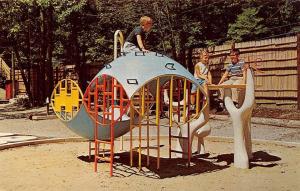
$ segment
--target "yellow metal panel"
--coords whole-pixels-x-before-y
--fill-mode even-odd
[[[83,95],[81,90],[77,84],[77,83],[72,80],[68,79],[65,79],[58,82],[53,91],[51,97],[51,101],[52,107],[58,117],[63,120],[70,120],[74,115],[74,111],[76,113],[79,109],[81,102],[82,104],[82,99]],[[62,112],[65,112],[65,117],[64,119],[60,116]],[[70,119],[66,119],[69,115]]]

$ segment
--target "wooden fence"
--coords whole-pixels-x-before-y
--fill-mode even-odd
[[[276,38],[264,40],[239,43],[235,43],[235,48],[240,49],[241,53],[240,58],[242,59],[247,63],[256,63],[263,72],[263,73],[255,72],[255,81],[256,87],[255,91],[256,101],[259,104],[274,106],[281,106],[296,107],[300,109],[300,66],[300,33],[298,36],[294,36],[281,38]],[[213,78],[213,83],[218,83],[226,65],[230,61],[229,54],[232,44],[213,47],[210,64]],[[202,49],[193,49],[193,63],[196,63],[199,59],[199,52]]]

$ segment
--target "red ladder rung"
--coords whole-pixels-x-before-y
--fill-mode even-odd
[[[112,92],[103,92],[104,95],[112,95]]]

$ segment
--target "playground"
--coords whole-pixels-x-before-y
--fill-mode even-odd
[[[148,190],[246,190],[281,191],[300,190],[300,45],[299,23],[288,15],[298,16],[298,2],[288,2],[274,10],[272,0],[265,3],[258,1],[245,2],[217,1],[180,1],[176,2],[128,1],[105,2],[99,1],[30,1],[0,1],[2,23],[0,44],[0,190]],[[263,15],[260,10],[265,10]]]
[[[104,188],[108,190],[172,190],[176,189],[183,190],[197,190],[201,187],[210,190],[240,190],[245,184],[252,185],[242,190],[272,190],[276,189],[283,190],[298,188],[299,184],[294,177],[299,177],[297,170],[300,164],[296,159],[300,157],[299,144],[294,142],[272,142],[253,139],[251,127],[252,111],[255,105],[253,68],[245,69],[247,77],[243,84],[211,85],[204,87],[200,86],[192,75],[177,62],[161,54],[153,52],[128,52],[108,64],[97,74],[83,93],[75,81],[68,79],[61,80],[54,88],[50,100],[54,112],[63,125],[76,134],[75,138],[66,137],[62,139],[48,139],[40,135],[33,137],[27,137],[30,142],[20,143],[21,148],[14,148],[11,139],[17,139],[19,135],[2,135],[5,140],[1,157],[3,184],[3,188],[27,190],[52,189],[54,184],[58,190],[71,189],[78,190]],[[212,126],[210,122],[208,90],[224,89],[225,96],[224,103],[231,121],[229,125],[233,131],[230,138],[226,138],[223,133],[221,137],[211,136]],[[239,102],[239,106],[234,105],[231,95],[231,88],[239,89],[245,92],[243,101]],[[22,177],[17,184],[13,178],[13,174],[17,174]],[[191,109],[191,96],[195,96],[195,109]],[[196,91],[192,94],[191,89],[192,85],[196,85]],[[136,73],[136,70],[140,71],[144,70],[148,73]],[[40,183],[32,184],[37,177]],[[120,66],[126,68],[125,76]],[[274,183],[274,178],[283,180]],[[121,179],[123,184],[118,184]],[[284,173],[284,179],[280,178]]]

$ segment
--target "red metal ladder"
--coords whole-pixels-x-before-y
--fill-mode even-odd
[[[94,169],[97,173],[98,161],[100,160],[105,161],[110,163],[110,176],[114,175],[113,174],[114,144],[114,126],[117,121],[122,120],[122,116],[126,111],[129,105],[129,99],[126,98],[126,94],[124,94],[124,90],[122,86],[112,77],[102,75],[102,80],[100,83],[98,77],[94,80],[88,88],[85,97],[88,113],[93,117],[94,121],[94,150],[95,155],[94,156]],[[99,132],[98,125],[104,125],[109,127],[110,133],[110,140],[100,140],[98,137]],[[119,107],[120,113],[119,117],[115,120],[115,109]],[[102,120],[99,120],[99,111],[103,112],[102,113]],[[100,144],[104,144],[104,148],[100,148]],[[109,145],[109,149],[105,149],[105,145]],[[115,104],[115,101],[119,101],[119,105]],[[89,154],[91,149],[89,145]],[[117,95],[114,95],[116,91]],[[93,88],[92,90],[91,85]]]

